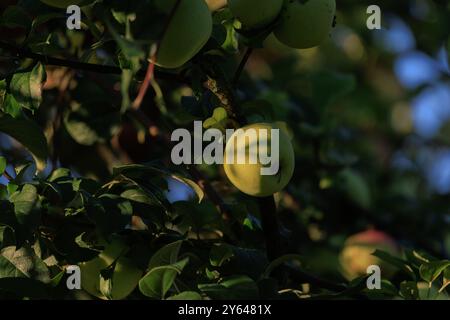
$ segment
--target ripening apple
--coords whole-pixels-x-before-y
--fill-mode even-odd
[[[331,31],[336,11],[336,5],[335,0],[287,0],[283,9],[281,23],[275,28],[274,33],[280,42],[293,48],[302,49],[314,47],[319,45],[327,38]]]
[[[82,2],[86,2],[86,0],[39,0],[42,2],[46,4],[47,5],[58,8],[65,9],[71,5],[78,5],[82,3]]]
[[[232,13],[242,24],[245,29],[253,29],[263,27],[269,24],[274,21],[279,14],[283,5],[283,0],[228,0],[228,6]]]
[[[380,267],[382,275],[387,278],[391,277],[396,270],[391,265],[372,255],[377,249],[389,253],[394,256],[398,255],[399,251],[395,241],[388,235],[382,232],[374,230],[368,230],[349,237],[346,241],[339,258],[343,273],[348,280],[352,280],[360,276],[367,275],[367,268],[371,265],[377,265]]]
[[[118,241],[112,241],[99,255],[99,256],[89,261],[80,263],[81,279],[81,287],[90,294],[101,299],[107,299],[100,290],[100,272],[108,267],[118,258],[115,267],[112,279],[111,299],[116,300],[125,299],[136,287],[143,274],[141,270],[134,266],[132,262],[127,258],[120,255],[128,248],[124,244]]]
[[[242,133],[249,138],[237,138],[240,131],[236,131],[228,140],[225,148],[224,163],[224,170],[226,175],[232,184],[242,192],[255,197],[263,197],[271,195],[282,190],[289,182],[293,175],[295,164],[295,159],[293,147],[290,138],[284,131],[273,124],[263,123],[257,123],[242,127]],[[279,129],[279,141],[274,141],[279,143],[279,148],[278,157],[272,151],[272,134],[271,129]],[[262,175],[261,170],[263,168],[269,169],[276,162],[278,170],[275,174],[269,175]],[[272,164],[265,164],[257,154],[262,151],[274,160]],[[237,155],[241,150],[246,156],[245,163],[239,163]],[[256,163],[250,163],[250,154],[256,152],[257,159]],[[257,133],[251,136],[251,128]],[[265,136],[260,133],[263,131],[268,133]],[[234,155],[234,159],[230,159],[229,155]]]
[[[212,32],[212,17],[209,8],[204,0],[184,0],[181,1],[168,25],[160,42],[155,63],[157,65],[166,68],[178,68],[195,56],[207,42]],[[156,5],[168,15],[178,0],[159,0]]]
[[[208,6],[211,12],[216,11],[217,11],[227,6],[227,0],[205,0],[205,1]]]

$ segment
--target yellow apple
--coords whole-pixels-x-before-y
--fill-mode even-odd
[[[283,189],[289,182],[293,175],[295,164],[294,150],[289,137],[285,132],[277,127],[273,124],[263,123],[259,123],[246,126],[242,128],[242,133],[249,138],[238,138],[239,131],[235,132],[226,143],[224,159],[224,170],[226,175],[232,184],[242,192],[255,197],[263,197],[271,195]],[[257,155],[261,150],[266,153],[271,157],[277,157],[271,151],[272,134],[270,129],[278,129],[279,135],[278,171],[272,175],[262,175],[261,169],[270,167],[272,165],[262,163]],[[239,163],[237,155],[239,151],[245,154],[245,163]],[[257,163],[250,163],[250,155],[257,156]],[[266,137],[260,134],[267,131]],[[257,133],[252,136],[251,131]]]
[[[84,0],[39,0],[42,2],[46,4],[47,5],[58,8],[65,9],[71,5],[78,5],[82,3],[83,2],[87,2]]]
[[[212,32],[212,17],[209,8],[204,0],[182,0],[176,10],[166,29],[160,42],[155,63],[157,65],[166,68],[178,68],[194,57],[202,48],[208,40]],[[160,8],[169,15],[177,0],[159,0]]]
[[[283,0],[228,0],[228,4],[229,8],[234,16],[240,21],[245,29],[253,29],[263,27],[273,22],[280,12],[283,5]]]
[[[205,0],[211,12],[212,11],[216,11],[221,9],[227,6],[227,0]]]
[[[349,281],[360,276],[367,275],[367,268],[371,265],[376,265],[380,267],[382,275],[387,278],[391,277],[396,270],[393,266],[372,255],[377,249],[389,253],[394,256],[398,255],[398,248],[394,240],[386,234],[382,232],[374,230],[368,230],[354,235],[348,238],[340,255],[339,260],[342,268],[343,274]]]
[[[336,5],[335,0],[290,0],[285,2],[285,5],[282,11],[282,16],[281,23],[275,28],[274,33],[280,42],[293,48],[303,49],[318,46],[327,38],[331,31],[336,11]]]
[[[112,278],[112,285],[111,296],[113,300],[120,300],[126,298],[136,287],[143,274],[143,271],[134,266],[130,260],[122,255],[128,248],[125,244],[117,240],[113,240],[99,255],[99,256],[87,262],[80,263],[81,279],[81,285],[83,289],[92,295],[102,299],[108,299],[100,292],[100,272],[110,266],[117,258],[117,260]]]

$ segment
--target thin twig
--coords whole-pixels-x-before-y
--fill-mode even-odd
[[[283,249],[281,243],[278,220],[276,214],[277,209],[275,203],[273,195],[267,197],[259,198],[258,201],[259,209],[261,217],[262,227],[266,244],[267,255],[269,260],[272,261],[274,260],[283,254]]]
[[[253,49],[252,47],[248,47],[238,67],[236,71],[232,82],[232,86],[235,87],[236,87],[238,83],[242,73],[253,51]]]
[[[168,17],[166,23],[156,44],[151,48],[150,59],[144,79],[137,96],[132,105],[132,109],[139,109],[145,96],[149,86],[154,77],[154,73],[155,65],[160,44],[164,37],[176,12],[181,4],[181,0],[177,0],[172,8]]]
[[[6,169],[5,169],[3,173],[3,174],[8,181],[11,181],[15,179],[8,173]]]
[[[136,110],[140,107],[145,96],[151,81],[152,81],[154,74],[154,70],[155,64],[154,59],[155,55],[153,55],[153,57],[148,66],[146,74],[137,96],[134,101],[132,105],[132,108]]]
[[[88,63],[72,60],[68,60],[45,55],[33,52],[27,48],[19,48],[6,42],[0,41],[0,48],[5,50],[14,55],[10,58],[29,58],[40,62],[45,65],[51,65],[71,68],[73,69],[105,74],[111,74],[120,75],[122,71],[121,67],[107,65],[103,65]],[[167,79],[185,83],[186,79],[177,74],[161,71],[155,71],[155,76],[161,79]],[[143,70],[138,72],[137,76],[140,77],[144,76]]]

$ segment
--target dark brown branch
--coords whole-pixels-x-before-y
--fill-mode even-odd
[[[246,119],[242,115],[239,109],[237,100],[232,92],[232,90],[224,80],[208,75],[207,80],[205,83],[205,87],[213,93],[219,100],[227,112],[229,118],[237,122],[242,125],[246,124]]]
[[[273,195],[268,197],[260,198],[258,200],[258,204],[261,217],[262,226],[266,243],[267,256],[270,261],[274,260],[283,254],[283,250],[281,245],[281,241],[279,229],[279,225],[278,220],[276,214],[277,211]]]
[[[9,52],[13,55],[12,58],[20,58],[22,59],[27,58],[35,60],[47,65],[59,66],[64,67],[91,72],[106,74],[111,74],[120,75],[122,72],[122,68],[115,66],[94,64],[71,60],[62,59],[33,52],[27,48],[19,48],[6,42],[0,41],[0,48]],[[168,79],[184,83],[186,80],[178,74],[174,74],[162,71],[156,71],[155,76],[161,79]],[[145,75],[145,69],[138,72],[137,76],[141,78]]]
[[[253,51],[253,48],[249,47],[246,51],[235,73],[232,83],[233,87],[236,87],[247,62],[249,59]]]
[[[3,173],[3,174],[8,181],[11,181],[15,179],[8,173],[6,169],[5,169]]]
[[[229,117],[236,121],[241,126],[246,124],[246,119],[242,115],[239,104],[234,92],[233,88],[230,87],[221,69],[216,64],[209,62],[205,62],[205,71],[208,76],[205,86],[220,100],[227,112]],[[267,254],[269,260],[275,259],[283,254],[281,243],[281,238],[277,216],[277,212],[273,196],[269,196],[271,197],[259,198],[258,201],[262,222]],[[245,59],[243,60],[243,66],[251,53],[250,51]],[[284,275],[280,275],[279,278],[282,279]]]

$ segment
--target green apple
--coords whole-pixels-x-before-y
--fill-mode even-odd
[[[157,65],[166,68],[178,68],[194,57],[207,42],[212,32],[212,25],[213,25],[211,13],[205,1],[203,0],[182,0],[176,10],[166,29],[160,42],[155,63]],[[159,0],[159,7],[169,15],[177,0]]]
[[[228,140],[225,147],[224,164],[224,170],[226,175],[232,184],[242,192],[255,197],[263,197],[271,195],[283,189],[289,182],[293,175],[295,164],[294,150],[289,137],[284,130],[280,129],[273,124],[263,123],[259,123],[246,126],[242,128],[242,133],[248,137],[243,139],[238,137],[240,131],[236,131]],[[278,170],[275,174],[269,175],[262,175],[261,169],[270,167],[270,164],[263,164],[258,156],[256,163],[249,162],[251,153],[265,152],[272,157],[276,157],[271,151],[272,134],[271,129],[278,129],[279,135],[279,145],[278,162],[274,161],[278,164]],[[237,156],[238,152],[244,152],[246,159],[245,163],[239,163]],[[261,135],[262,131],[267,132],[267,136]],[[255,133],[252,137],[250,129],[253,129]],[[256,149],[251,147],[257,146]],[[231,159],[230,155],[233,155]]]
[[[86,0],[39,0],[42,2],[46,4],[47,5],[58,8],[65,9],[71,5],[78,5],[82,3],[82,2],[86,2]]]
[[[319,45],[327,38],[331,31],[336,11],[336,5],[335,0],[287,0],[283,9],[281,23],[275,28],[274,33],[280,42],[293,48],[302,49],[314,47]]]
[[[399,254],[399,250],[394,240],[386,234],[382,232],[374,230],[368,230],[349,237],[346,241],[343,249],[340,255],[339,260],[342,268],[343,274],[348,280],[352,280],[360,276],[367,275],[367,268],[371,265],[377,265],[380,267],[382,275],[387,278],[389,278],[397,271],[391,265],[372,255],[377,249],[391,254],[395,256]]]
[[[113,300],[120,300],[126,298],[136,287],[143,274],[143,271],[134,266],[130,260],[122,255],[128,250],[128,247],[123,243],[117,240],[115,240],[108,245],[99,255],[99,256],[87,262],[80,263],[81,279],[81,285],[84,290],[92,295],[102,299],[107,299],[100,290],[100,272],[110,266],[117,259],[112,278],[112,285],[111,296]]]
[[[282,8],[283,4],[283,0],[228,0],[228,6],[232,13],[242,24],[245,29],[252,29],[264,27],[274,21],[279,14]]]

